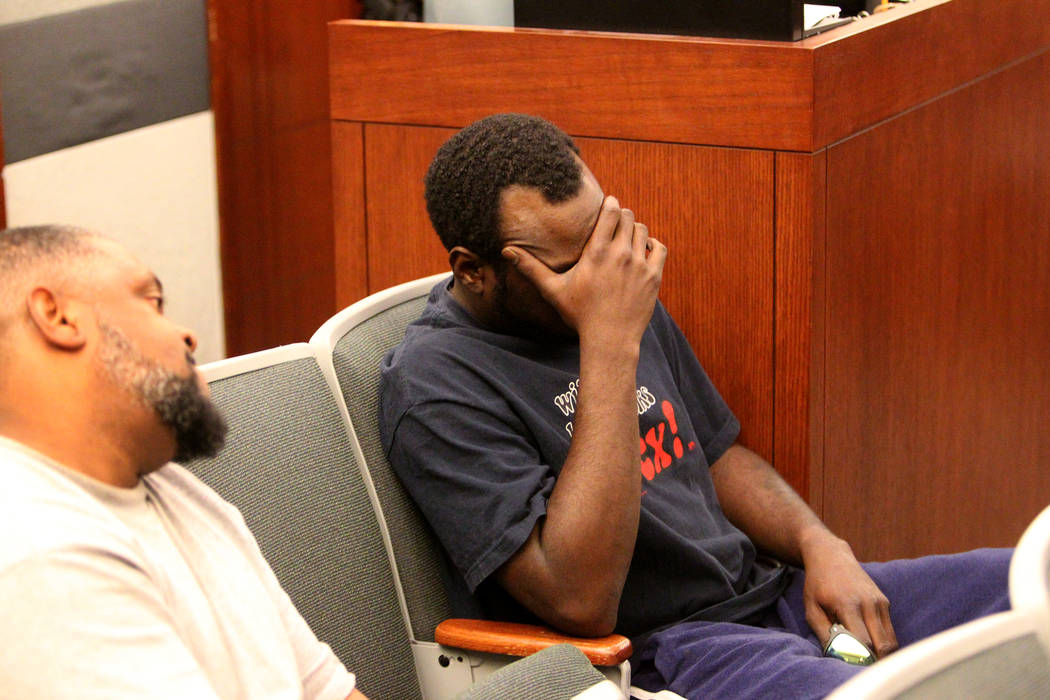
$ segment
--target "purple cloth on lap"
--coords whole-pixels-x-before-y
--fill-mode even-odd
[[[822,698],[862,669],[837,660],[824,658],[817,638],[806,622],[803,600],[804,571],[796,570],[786,591],[755,625],[711,622],[684,623],[658,633],[651,638],[636,660],[633,684],[651,690],[667,688],[687,698],[724,698],[785,699]],[[954,626],[1009,608],[1007,580],[1011,549],[984,549],[960,554],[936,556],[863,565],[868,573],[891,602],[891,620],[901,647]]]

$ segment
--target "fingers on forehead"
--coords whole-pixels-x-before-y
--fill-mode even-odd
[[[616,197],[610,195],[604,199],[595,224],[594,232],[605,232],[606,230],[611,234],[615,229],[615,224],[621,219],[621,207]]]

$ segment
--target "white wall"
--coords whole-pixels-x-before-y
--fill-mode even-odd
[[[209,362],[225,356],[221,279],[219,261],[217,197],[212,113],[208,111],[191,115],[10,164],[5,169],[8,226],[63,222],[92,229],[120,241],[158,274],[166,289],[166,313],[176,320],[196,330],[199,336],[198,362]]]
[[[0,0],[0,24],[6,24],[34,19],[46,16],[73,11],[84,8],[110,4],[120,0]]]

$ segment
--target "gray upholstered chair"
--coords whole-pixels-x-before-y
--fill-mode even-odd
[[[456,700],[624,700],[624,696],[619,688],[591,666],[588,659],[578,648],[568,644],[553,645],[498,670],[476,685],[458,696]]]
[[[224,411],[230,426],[227,445],[216,458],[191,461],[186,467],[240,509],[281,584],[313,630],[358,677],[359,687],[372,698],[422,698],[407,632],[381,529],[373,510],[344,417],[309,344],[299,343],[202,366],[216,404]]]
[[[449,275],[443,274],[412,281],[369,296],[335,315],[314,334],[310,341],[333,387],[341,396],[359,449],[358,458],[367,470],[366,483],[372,487],[376,506],[387,533],[408,624],[416,666],[425,694],[434,697],[450,697],[508,663],[506,653],[527,653],[570,639],[546,629],[517,625],[502,626],[467,620],[465,628],[446,620],[452,611],[443,586],[441,549],[425,520],[392,471],[380,442],[378,422],[378,391],[381,357],[402,340],[406,326],[420,315],[432,286]],[[590,640],[574,640],[627,695],[630,676],[628,639],[615,635],[596,643]],[[478,625],[483,627],[485,642],[478,643]],[[444,631],[434,635],[439,623]]]

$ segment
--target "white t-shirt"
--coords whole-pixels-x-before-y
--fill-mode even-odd
[[[344,699],[353,691],[355,681],[325,644],[318,641],[278,583],[238,511],[183,468],[170,463],[130,489],[112,487],[68,469],[13,441],[0,439],[0,698],[201,698]]]

